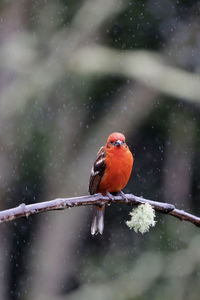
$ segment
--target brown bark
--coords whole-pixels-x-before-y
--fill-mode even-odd
[[[23,203],[17,207],[6,210],[0,212],[0,223],[11,221],[18,218],[23,217],[27,217],[31,215],[36,214],[43,212],[55,210],[62,210],[68,208],[76,207],[81,206],[86,206],[100,204],[117,204],[138,205],[148,203],[157,211],[162,213],[171,215],[182,220],[190,222],[199,227],[200,227],[200,218],[196,216],[186,212],[182,210],[176,209],[174,205],[168,203],[158,202],[138,197],[132,194],[126,194],[127,201],[121,196],[113,196],[112,199],[107,196],[103,196],[102,194],[98,193],[99,194],[92,195],[69,198],[58,198],[53,200],[27,205]]]

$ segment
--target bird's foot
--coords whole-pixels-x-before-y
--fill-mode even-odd
[[[114,196],[109,192],[107,190],[106,194],[108,198],[112,201],[114,200]]]
[[[129,201],[127,197],[126,196],[123,191],[121,191],[117,194],[120,196],[124,199],[127,204]]]

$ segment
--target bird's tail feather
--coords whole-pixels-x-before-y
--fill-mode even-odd
[[[94,235],[99,233],[101,234],[103,233],[104,225],[104,217],[105,205],[100,207],[99,206],[95,206],[94,209],[94,214],[92,223],[91,228],[91,234]]]

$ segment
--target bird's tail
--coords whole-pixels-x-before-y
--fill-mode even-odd
[[[98,206],[95,206],[94,208],[94,212],[93,219],[91,227],[91,234],[94,235],[99,233],[101,234],[103,233],[104,225],[104,217],[105,205],[101,206],[102,207]]]

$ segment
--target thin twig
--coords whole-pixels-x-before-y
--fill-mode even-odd
[[[98,204],[111,204],[115,203],[119,204],[136,205],[148,203],[158,212],[171,215],[181,220],[184,220],[190,222],[199,227],[200,227],[200,217],[193,215],[182,210],[176,209],[174,205],[168,203],[158,202],[138,197],[132,194],[126,194],[127,201],[126,202],[122,196],[113,196],[112,200],[108,197],[98,193],[99,194],[68,198],[59,198],[49,201],[32,204],[27,205],[23,203],[17,207],[2,211],[0,211],[0,223],[11,221],[21,217],[27,217],[31,215],[47,211],[58,210],[62,210],[68,208],[80,206],[86,206]]]

